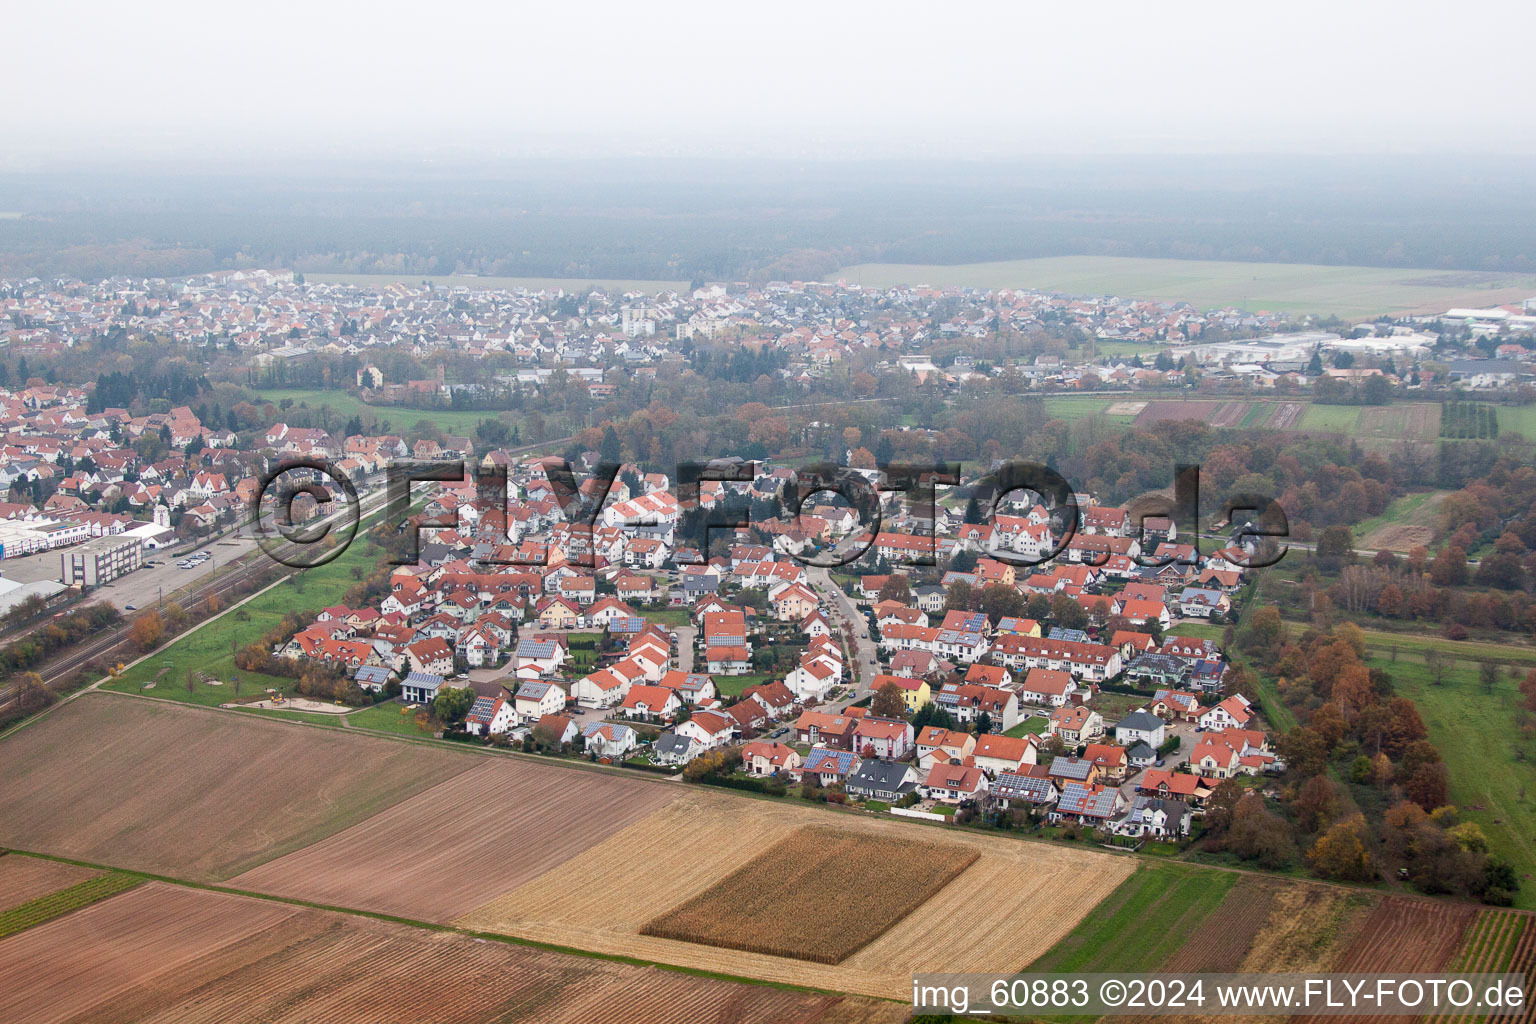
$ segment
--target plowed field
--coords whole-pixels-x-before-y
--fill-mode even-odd
[[[522,885],[669,802],[679,789],[658,782],[497,758],[317,844],[249,871],[231,882],[236,887],[332,905],[391,914],[421,921],[446,922]]]
[[[471,753],[300,728],[259,718],[104,694],[93,694],[74,701],[0,742],[0,845],[199,881],[217,881],[273,857],[305,846],[484,761]]]
[[[758,987],[496,943],[371,920],[154,883],[0,942],[0,1019],[12,1024],[131,1020],[143,1024],[473,1024],[486,1021],[538,1024],[730,1022],[812,1024],[834,1008],[844,1021],[892,1020],[885,1008],[840,1004],[836,997]]]
[[[19,906],[39,897],[97,876],[99,872],[69,864],[30,857],[12,855],[0,857],[0,911]]]

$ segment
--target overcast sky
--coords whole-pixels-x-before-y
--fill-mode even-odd
[[[0,150],[14,164],[141,156],[556,154],[580,155],[999,156],[1068,152],[1442,151],[1532,152],[1536,64],[1524,50],[1536,39],[1536,5],[1524,0],[1440,2],[1050,2],[981,4],[668,2],[410,3],[310,0],[237,5],[154,0],[139,4],[52,1],[8,5],[0,70]]]

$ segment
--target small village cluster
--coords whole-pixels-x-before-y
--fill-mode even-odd
[[[1220,780],[1280,769],[1246,697],[1225,693],[1225,663],[1215,641],[1178,633],[1180,621],[1222,619],[1242,585],[1247,552],[1236,543],[1200,556],[1168,520],[1149,516],[1139,527],[1126,509],[1099,506],[1081,494],[1077,534],[1057,559],[1025,570],[1004,559],[1054,546],[1051,514],[1026,500],[980,527],[940,504],[932,519],[920,519],[896,497],[868,549],[891,571],[837,578],[791,556],[808,543],[843,543],[857,535],[857,516],[841,505],[812,505],[794,522],[725,536],[714,558],[676,543],[681,505],[664,474],[624,474],[589,532],[565,520],[548,477],[551,461],[492,451],[481,462],[508,470],[509,506],[505,535],[471,482],[442,485],[414,519],[421,530],[418,562],[396,568],[376,608],[330,607],[273,653],[342,667],[365,691],[398,693],[406,708],[431,705],[446,688],[475,690],[463,727],[469,735],[506,743],[527,741],[605,761],[677,768],[720,750],[740,753],[740,776],[806,785],[929,814],[964,806],[1033,811],[1046,821],[1077,823],[1143,839],[1183,836]],[[960,589],[1004,588],[1042,611],[1036,618],[946,607]],[[704,508],[783,482],[788,470],[769,468],[752,481],[705,484],[698,500]],[[909,585],[900,557],[910,545],[937,543],[939,560],[928,584]],[[1136,708],[1105,716],[1106,701],[1139,694]],[[936,541],[905,531],[932,524]],[[766,672],[758,651],[777,651]]]

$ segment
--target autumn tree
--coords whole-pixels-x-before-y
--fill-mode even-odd
[[[946,612],[955,610],[968,611],[973,609],[975,591],[971,585],[961,580],[957,580],[948,586],[943,607]]]
[[[1254,611],[1246,617],[1237,635],[1237,643],[1240,649],[1248,653],[1266,653],[1274,651],[1284,639],[1284,625],[1279,608],[1272,605],[1266,605]]]
[[[876,692],[871,702],[870,713],[875,716],[887,718],[900,719],[905,717],[906,704],[901,687],[893,681],[887,681]]]
[[[1437,586],[1457,586],[1465,584],[1467,577],[1466,551],[1456,545],[1448,545],[1435,555],[1429,566],[1430,580]]]
[[[1334,820],[1338,807],[1338,794],[1334,783],[1324,773],[1307,779],[1300,787],[1292,806],[1296,813],[1301,826],[1307,833],[1316,833]],[[1370,762],[1366,758],[1365,773],[1369,774]]]
[[[1307,860],[1313,871],[1322,877],[1340,880],[1366,882],[1375,880],[1379,872],[1368,847],[1369,837],[1363,815],[1356,814],[1332,825],[1316,842],[1307,854]]]
[[[1437,749],[1426,739],[1413,742],[1404,750],[1396,771],[1398,783],[1406,797],[1427,811],[1431,811],[1448,803],[1449,779],[1448,772]]]
[[[57,696],[46,684],[41,675],[36,672],[29,671],[20,673],[13,678],[12,683],[13,698],[21,714],[32,714],[49,706],[57,700]]]
[[[886,579],[878,591],[877,602],[894,601],[904,605],[910,600],[910,583],[904,574],[892,573]]]
[[[1227,833],[1226,846],[1234,854],[1246,860],[1254,860],[1267,869],[1280,869],[1292,863],[1296,854],[1296,848],[1284,820],[1267,808],[1262,797],[1251,791],[1240,798],[1233,809],[1231,823]]]
[[[165,625],[159,613],[155,611],[150,611],[141,615],[134,621],[131,631],[131,636],[136,646],[143,651],[150,651],[165,637]]]

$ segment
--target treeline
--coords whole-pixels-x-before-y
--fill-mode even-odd
[[[92,602],[76,609],[38,628],[28,635],[0,648],[0,679],[7,678],[16,673],[35,669],[57,654],[94,634],[117,625],[123,620],[120,612],[110,604]]]
[[[1275,742],[1288,770],[1280,800],[1272,804],[1260,794],[1226,783],[1214,793],[1207,815],[1206,846],[1278,869],[1302,861],[1320,877],[1365,882],[1399,872],[1424,893],[1466,895],[1494,905],[1510,905],[1520,883],[1511,865],[1489,854],[1486,837],[1475,823],[1463,822],[1449,801],[1450,775],[1413,701],[1396,693],[1390,674],[1366,664],[1364,634],[1351,623],[1291,638],[1277,608],[1268,605],[1252,613],[1235,635],[1236,648],[1275,677],[1275,690],[1299,723]]]

